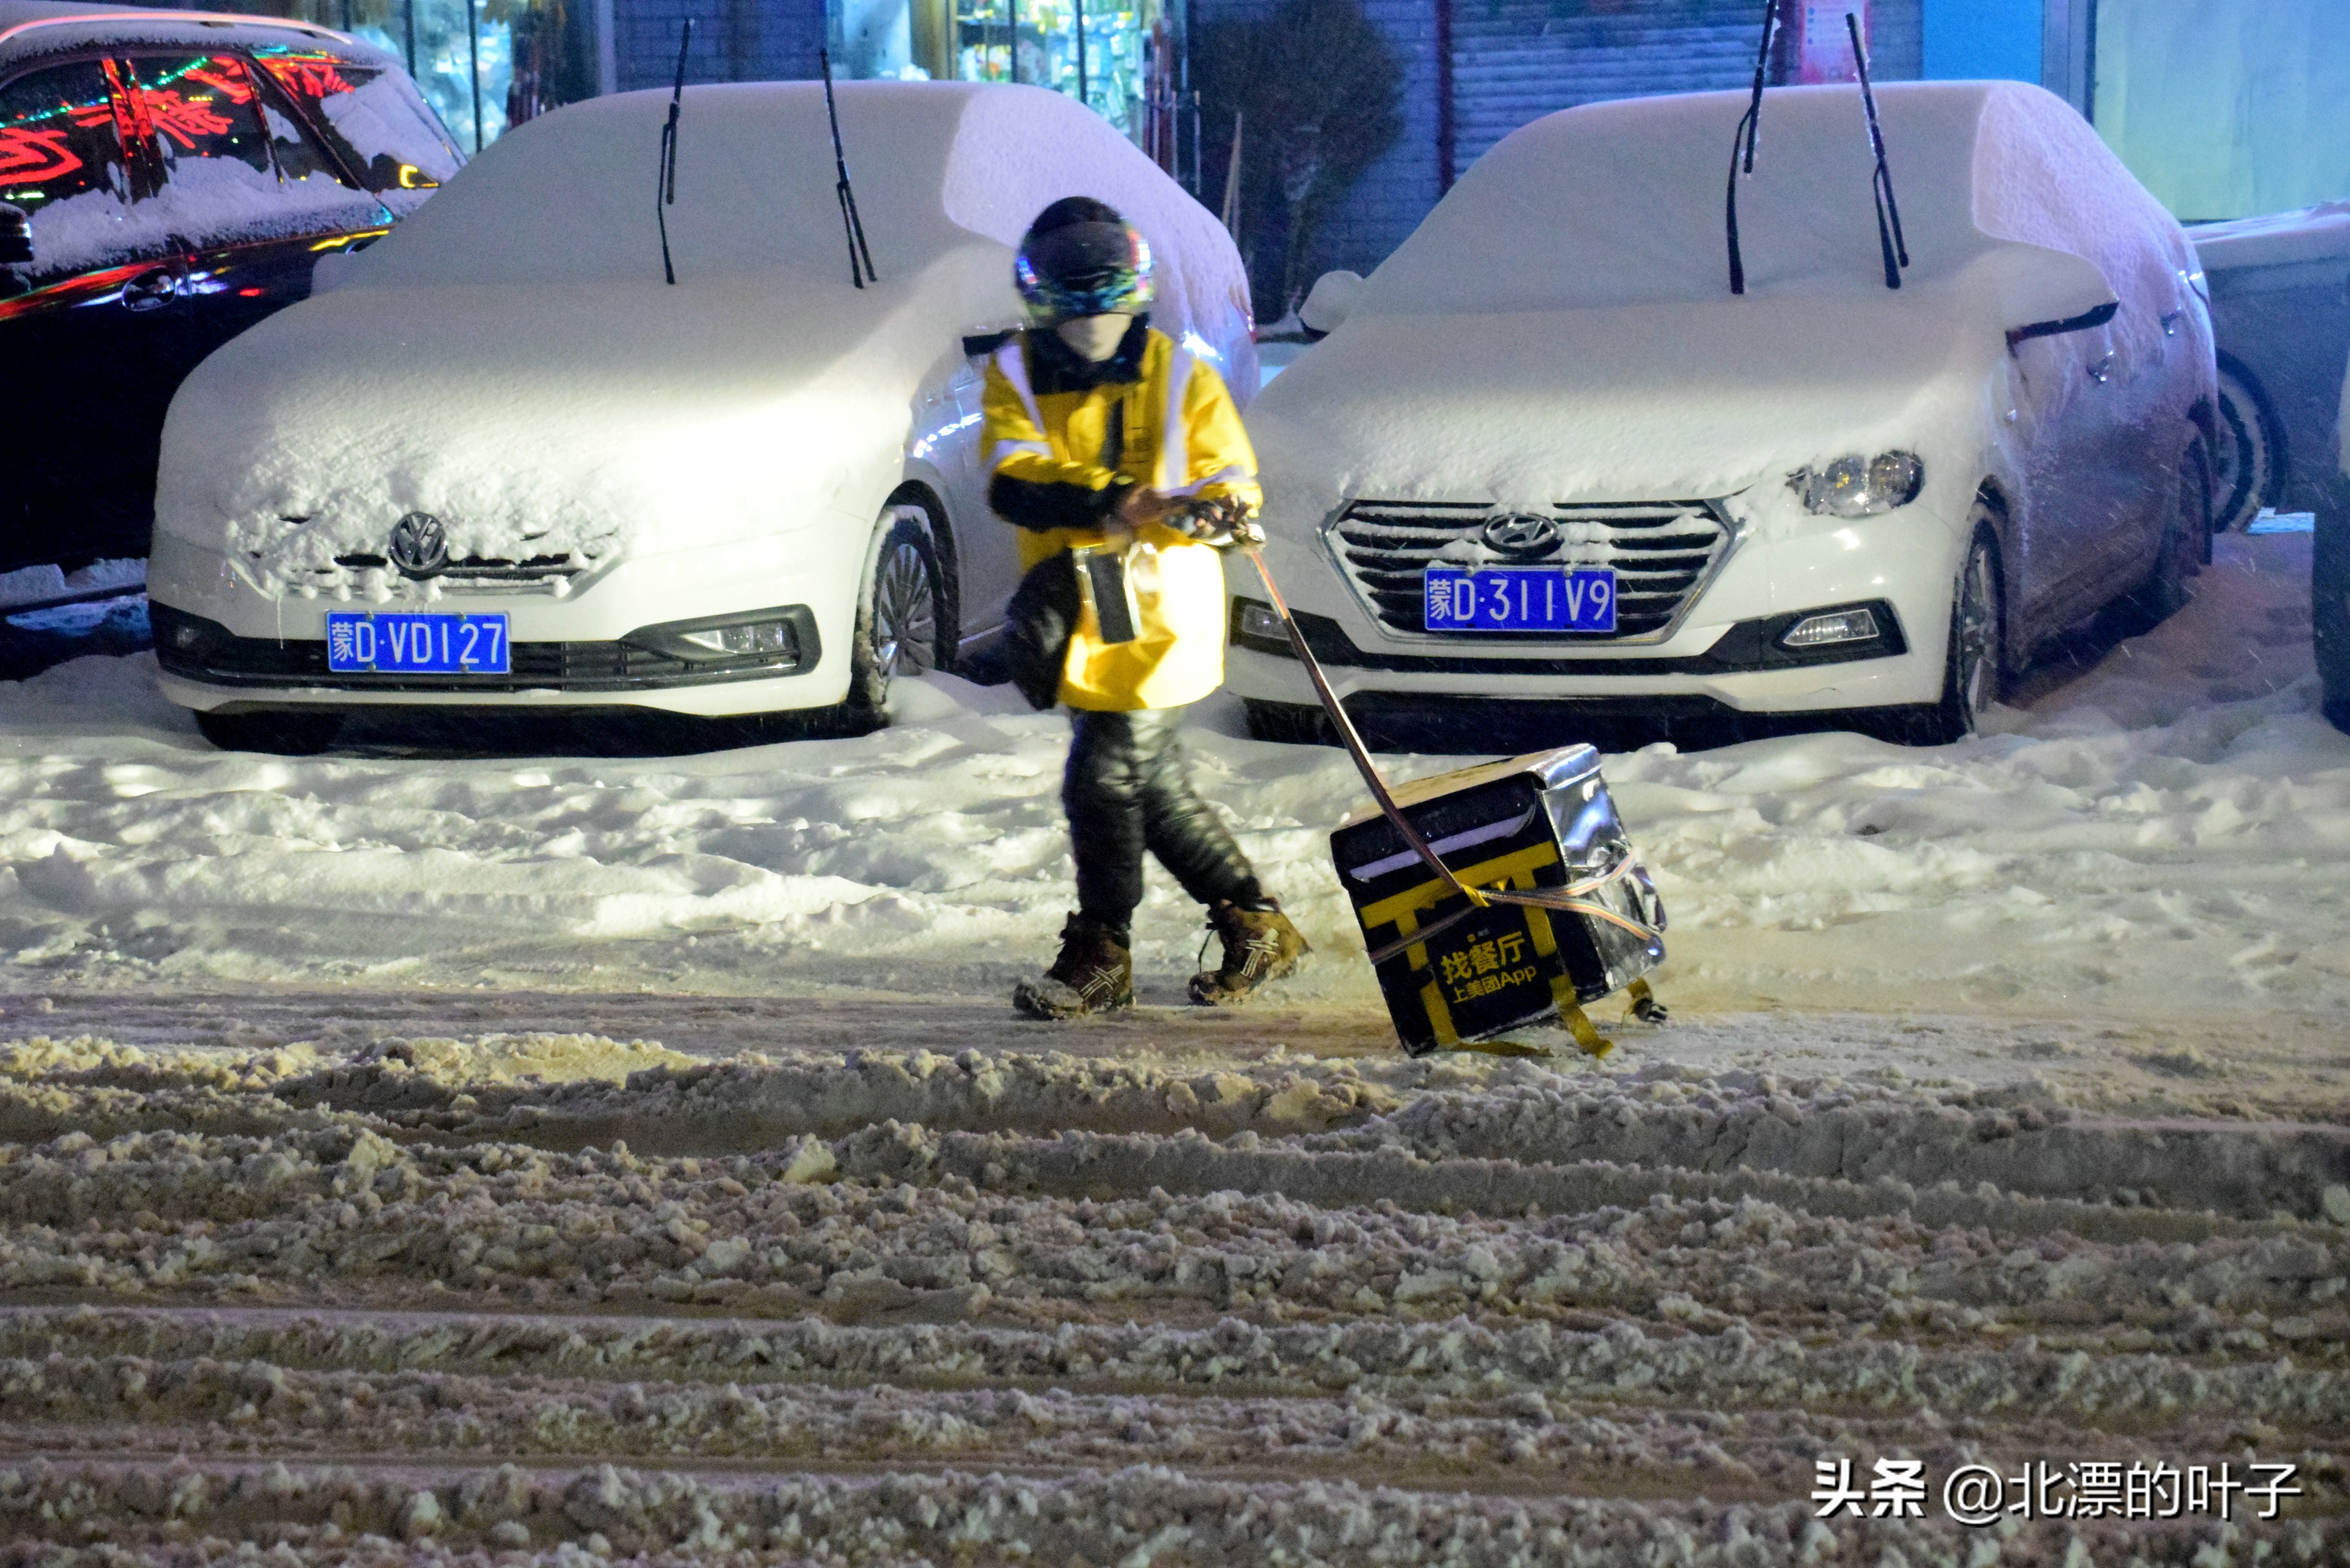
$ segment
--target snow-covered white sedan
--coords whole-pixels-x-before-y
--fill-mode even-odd
[[[1854,711],[1918,739],[1964,734],[2039,642],[2125,595],[2168,614],[2205,549],[2215,359],[2208,315],[2182,231],[2063,101],[2021,83],[1912,83],[1882,88],[1883,179],[1856,88],[1794,88],[1764,94],[1754,173],[1734,176],[1742,294],[1731,292],[1723,182],[1747,94],[1700,95],[1577,107],[1528,125],[1489,151],[1367,283],[1341,326],[1266,389],[1250,417],[1267,489],[1268,561],[1339,695],[1365,721],[1463,714],[1469,700],[1499,700],[1571,731],[1578,718]],[[1261,735],[1304,738],[1319,728],[1307,679],[1245,566],[1233,571],[1232,682]],[[1889,188],[1899,223],[1878,220],[1877,189]]]
[[[567,107],[503,137],[385,240],[320,275],[321,294],[275,317],[206,359],[177,394],[165,429],[149,587],[163,689],[217,743],[296,751],[328,745],[345,713],[366,705],[639,706],[713,716],[847,705],[878,714],[891,674],[951,665],[962,642],[994,627],[1017,575],[1014,532],[988,512],[978,436],[985,337],[1019,320],[1011,254],[1028,221],[1054,199],[1085,193],[1118,206],[1145,234],[1158,257],[1155,319],[1245,391],[1256,381],[1245,274],[1217,222],[1095,113],[1042,88],[922,83],[844,83],[837,109],[874,279],[854,282],[822,86],[785,83],[690,88],[682,97],[671,202],[656,209],[668,93],[623,94]]]

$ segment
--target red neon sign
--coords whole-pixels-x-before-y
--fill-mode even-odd
[[[330,61],[307,59],[266,58],[260,63],[287,89],[315,99],[354,91],[354,87]]]
[[[36,130],[20,125],[0,128],[0,182],[10,185],[45,183],[84,167],[84,161],[68,150],[66,144],[68,132],[65,129]]]
[[[198,139],[220,134],[234,129],[232,121],[211,108],[207,98],[190,98],[175,90],[143,88],[138,88],[140,104],[156,133],[176,140],[184,151],[194,151]]]
[[[241,69],[234,61],[215,59],[206,63],[210,68],[191,67],[185,73],[185,78],[202,83],[217,90],[233,103],[242,105],[251,101],[255,92]]]

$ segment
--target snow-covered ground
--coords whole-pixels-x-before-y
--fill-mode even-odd
[[[400,731],[360,731],[357,753],[302,760],[216,753],[155,691],[150,658],[76,660],[0,694],[0,971],[16,989],[287,981],[380,987],[533,986],[992,997],[1049,950],[1072,893],[1057,786],[1066,728],[1002,689],[942,679],[900,686],[891,727],[877,734],[647,759],[422,752]],[[1607,776],[1674,919],[1663,991],[1695,1012],[1784,1008],[2227,1016],[2285,1011],[2350,1024],[2350,741],[2324,723],[2310,670],[2305,537],[2226,538],[2191,609],[2151,634],[2036,674],[1991,735],[1925,751],[1838,733],[1785,737],[1683,755],[1666,744],[1607,759]],[[1329,866],[1326,834],[1363,795],[1343,753],[1242,739],[1235,706],[1208,703],[1189,738],[1201,779],[1326,958],[1289,991],[1297,1000],[1375,1005],[1352,919]],[[1138,927],[1146,991],[1171,1001],[1196,956],[1198,916],[1160,876]],[[1398,777],[1459,764],[1452,759],[1396,757]]]
[[[1014,1022],[1002,988],[1047,950],[1067,898],[1055,721],[955,680],[910,686],[880,734],[668,758],[526,754],[512,727],[482,732],[495,756],[380,726],[324,760],[220,755],[152,694],[149,658],[81,659],[1,695],[0,1235],[0,1556],[31,1563],[478,1563],[1288,1564],[2334,1564],[2350,1561],[2350,743],[2318,718],[2307,653],[2306,535],[2225,540],[2191,609],[2151,635],[2053,662],[1985,738],[1925,752],[1832,734],[1610,757],[1608,777],[1674,909],[1669,1028],[1623,1027],[1607,1062],[1400,1057],[1370,989],[1322,846],[1359,791],[1338,753],[1252,743],[1220,708],[1196,726],[1197,765],[1323,951],[1278,1004],[1227,1015],[1170,1005],[1073,1028]],[[2293,1465],[2281,1518],[2241,1493],[2150,1521],[2083,1506],[2102,1465],[2217,1473]],[[1881,1459],[1922,1465],[1924,1518],[1814,1516],[1818,1467],[1846,1459],[1864,1495]],[[1943,1482],[1972,1463],[2053,1480],[2036,1511],[1968,1529],[1945,1517]],[[1195,918],[1163,890],[1139,921],[1147,1002],[1173,1003],[1195,955]]]

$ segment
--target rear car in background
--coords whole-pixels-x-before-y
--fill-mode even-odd
[[[365,244],[421,202],[463,162],[453,144],[392,56],[337,33],[272,18],[0,1],[0,351],[11,371],[12,465],[0,493],[0,570],[147,555],[160,435],[174,389],[210,351],[307,293],[318,257]]]
[[[2311,468],[2321,468],[2323,479],[2306,486],[2314,518],[2312,601],[2314,651],[2325,715],[2335,727],[2350,733],[2350,446],[2342,441],[2340,430],[2350,423],[2350,367],[2345,367],[2335,401],[2335,431],[2327,451],[2312,456]]]
[[[2339,395],[2350,354],[2350,201],[2187,229],[2206,275],[2218,350],[2219,426],[2216,444],[2214,531],[2245,527],[2265,508],[2286,513],[2314,511],[2334,481]]]
[[[1901,268],[1871,199],[1877,171],[1856,88],[1793,88],[1764,95],[1761,157],[1738,192],[1745,293],[1728,286],[1721,180],[1746,94],[1638,99],[1566,109],[1517,130],[1483,157],[1369,280],[1335,329],[1268,386],[1251,414],[1268,496],[1268,558],[1309,644],[1358,722],[1451,722],[1492,703],[1576,739],[1578,719],[1816,715],[1939,742],[1968,733],[2034,647],[2120,598],[2168,615],[2207,550],[2214,352],[2192,254],[2178,226],[2060,99],[2018,83],[1897,83],[1877,94],[1910,265]],[[1233,570],[1230,678],[1260,735],[1301,739],[1321,732],[1312,688],[1254,579]]]
[[[677,128],[674,204],[652,204],[669,93],[602,97],[532,119],[494,142],[418,215],[336,270],[318,294],[213,355],[181,389],[166,429],[149,587],[163,689],[217,743],[299,752],[329,745],[346,713],[381,708],[653,709],[707,717],[834,708],[876,722],[894,675],[953,666],[965,641],[995,627],[1019,575],[1015,532],[988,509],[980,397],[987,358],[1023,315],[1013,284],[1013,248],[1039,210],[1067,194],[1108,201],[1143,233],[1156,254],[1155,324],[1245,400],[1257,376],[1244,273],[1231,238],[1203,208],[1097,113],[1040,88],[911,82],[842,83],[837,113],[875,277],[852,268],[822,87],[785,82],[688,88]]]

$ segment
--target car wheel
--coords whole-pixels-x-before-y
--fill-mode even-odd
[[[2243,367],[2230,357],[2221,355],[2218,380],[2218,427],[2215,442],[2213,532],[2225,532],[2245,528],[2262,507],[2275,504],[2283,477],[2282,433],[2276,417]]]
[[[1335,739],[1325,713],[1317,707],[1249,699],[1243,700],[1247,731],[1253,738],[1262,741],[1295,744],[1330,744]]]
[[[1982,715],[1999,700],[2004,684],[2002,593],[1996,538],[1987,510],[1978,507],[1973,538],[1958,579],[1947,649],[1944,687],[1940,701],[1925,710],[1908,736],[1917,744],[1950,744],[1976,732]]]
[[[2145,580],[2125,598],[2125,607],[2132,618],[2148,630],[2182,610],[2193,597],[2189,581],[2206,558],[2210,535],[2210,480],[2201,441],[2191,442],[2180,462],[2173,496],[2155,559]]]
[[[2338,728],[2350,732],[2350,475],[2331,480],[2316,514],[2313,553],[2313,614],[2315,662],[2321,679],[2324,716]]]
[[[885,714],[889,689],[895,678],[950,668],[958,639],[946,606],[943,579],[927,514],[918,506],[893,506],[860,603],[852,652],[849,705],[860,717],[877,724]]]
[[[196,711],[194,718],[198,730],[211,743],[223,750],[291,755],[315,755],[329,749],[343,725],[340,714],[301,711],[253,711],[240,712]]]

